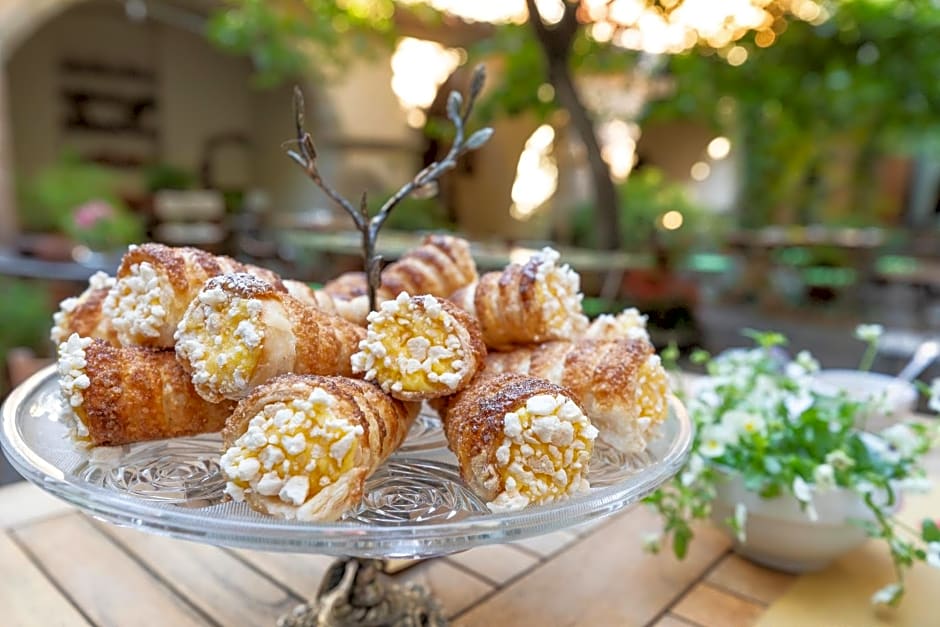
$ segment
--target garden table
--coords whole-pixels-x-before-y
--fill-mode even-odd
[[[729,627],[741,625],[786,625],[796,613],[801,625],[859,624],[840,620],[848,602],[856,613],[881,625],[916,625],[918,608],[931,602],[927,594],[940,572],[921,565],[911,574],[911,594],[900,612],[877,615],[866,606],[871,589],[829,590],[826,599],[812,598],[814,587],[835,587],[854,570],[866,570],[885,553],[873,542],[823,573],[801,577],[777,573],[737,558],[724,536],[708,526],[700,527],[687,559],[680,563],[667,553],[652,555],[643,552],[641,536],[658,528],[657,518],[645,508],[638,507],[586,526],[505,545],[496,545],[413,564],[397,561],[386,564],[394,581],[422,583],[435,593],[455,626],[544,625],[631,625]],[[21,482],[0,488],[0,619],[2,625],[161,625],[273,625],[276,618],[313,594],[333,558],[221,548],[166,538],[95,521],[29,483]],[[940,454],[930,457],[931,475],[940,480]],[[935,489],[931,503],[940,501]]]

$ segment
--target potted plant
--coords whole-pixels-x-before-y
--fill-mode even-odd
[[[924,520],[920,529],[906,529],[893,518],[901,491],[921,489],[928,483],[921,463],[925,453],[940,442],[940,428],[920,422],[898,422],[877,433],[860,429],[856,416],[875,401],[855,401],[842,392],[832,394],[814,385],[813,376],[820,366],[810,353],[803,351],[790,361],[780,347],[787,341],[778,333],[748,332],[758,345],[752,349],[738,349],[713,357],[699,350],[692,359],[705,365],[708,376],[696,384],[686,403],[697,430],[688,464],[678,477],[646,500],[663,517],[664,532],[648,539],[647,546],[655,551],[668,542],[681,559],[693,535],[693,520],[712,518],[732,537],[735,549],[744,556],[773,567],[795,572],[821,568],[868,537],[886,540],[898,577],[873,595],[874,602],[896,605],[904,593],[904,570],[918,560],[940,568],[940,530],[934,521]],[[940,394],[940,382],[934,382],[933,393]],[[931,407],[940,407],[940,400],[931,399]]]
[[[28,232],[47,235],[52,234],[60,240],[55,253],[47,256],[59,259],[75,257],[75,243],[84,246],[85,258],[90,257],[89,253],[115,253],[128,244],[141,240],[144,233],[141,219],[127,208],[120,198],[118,177],[104,167],[87,161],[72,152],[65,152],[52,164],[46,167],[22,185],[19,207],[21,223]]]

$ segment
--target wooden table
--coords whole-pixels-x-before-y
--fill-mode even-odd
[[[97,522],[24,481],[0,489],[0,625],[93,625],[182,627],[192,625],[273,625],[277,617],[312,595],[332,558],[221,548],[167,538]],[[754,624],[765,608],[786,590],[794,578],[755,566],[731,554],[727,540],[714,529],[702,526],[686,560],[678,563],[670,554],[652,555],[642,552],[642,536],[659,528],[658,520],[646,508],[638,507],[587,526],[506,545],[489,546],[412,565],[392,576],[395,581],[423,583],[435,593],[455,626],[571,625],[610,626],[635,625],[729,627]]]

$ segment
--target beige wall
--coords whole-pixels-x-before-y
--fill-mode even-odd
[[[11,87],[12,148],[17,176],[28,177],[53,161],[66,144],[85,146],[80,135],[63,131],[59,124],[64,108],[57,95],[63,81],[57,70],[63,58],[89,59],[131,65],[156,72],[159,138],[155,151],[160,160],[197,172],[202,162],[206,141],[219,134],[242,133],[251,143],[250,153],[231,145],[213,155],[213,183],[223,187],[263,187],[272,209],[294,211],[332,205],[284,154],[282,143],[294,137],[291,85],[268,90],[253,88],[251,63],[216,50],[200,35],[151,21],[136,24],[126,19],[120,6],[89,3],[68,10],[39,28],[16,49],[8,65]],[[308,106],[308,125],[318,142],[321,170],[347,197],[356,198],[366,189],[378,196],[398,188],[416,172],[421,140],[419,133],[408,127],[390,86],[391,72],[388,53],[354,64],[335,82],[307,81],[304,87]]]

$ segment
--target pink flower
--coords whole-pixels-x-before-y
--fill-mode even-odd
[[[103,200],[92,200],[81,205],[74,210],[73,217],[76,225],[80,228],[91,228],[100,220],[109,218],[114,215],[114,209],[109,203]]]

